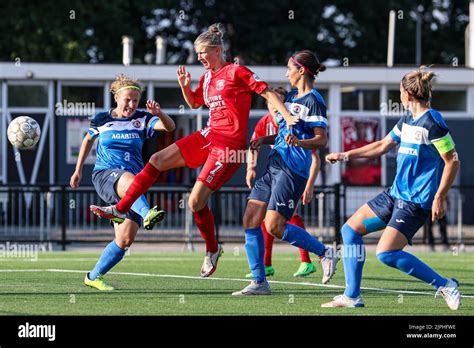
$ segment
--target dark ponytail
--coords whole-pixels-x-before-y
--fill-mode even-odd
[[[326,66],[320,62],[316,54],[308,50],[304,50],[296,53],[291,57],[292,61],[299,67],[303,67],[306,73],[310,78],[314,80],[317,75],[321,72],[326,71]]]

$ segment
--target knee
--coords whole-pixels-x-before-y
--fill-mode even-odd
[[[149,162],[156,168],[160,171],[163,171],[162,165],[161,165],[163,161],[162,160],[160,152],[156,152],[150,157]]]
[[[127,220],[122,224],[124,225],[120,225],[120,230],[117,231],[115,241],[118,246],[123,249],[130,247],[133,244],[134,240],[139,228],[139,226],[136,222],[132,222]]]
[[[267,232],[277,238],[282,239],[283,237],[285,225],[274,219],[267,219],[269,220],[265,220],[265,226],[267,230]]]
[[[134,240],[135,239],[131,236],[121,236],[120,238],[116,238],[116,244],[122,249],[128,248],[133,244]]]
[[[341,231],[341,235],[343,239],[344,243],[352,244],[354,242],[362,239],[362,235],[360,234],[347,223],[346,223],[342,226]]]
[[[248,210],[246,210],[243,217],[243,227],[246,229],[252,228],[256,228],[252,214],[249,213]]]
[[[378,252],[378,250],[376,255],[378,260],[384,264],[393,267],[395,267],[396,261],[397,260],[396,253],[398,252],[394,251],[386,251]]]
[[[191,196],[188,201],[188,206],[193,213],[196,213],[203,209],[205,206],[205,204],[203,204],[196,198],[192,196]]]
[[[261,225],[262,221],[258,218],[259,214],[257,214],[253,211],[250,209],[246,209],[246,210],[243,217],[243,225],[245,229],[253,228],[257,228]]]

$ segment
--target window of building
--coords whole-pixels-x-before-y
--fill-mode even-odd
[[[353,86],[344,86],[341,88],[342,98],[342,110],[371,111],[378,111],[380,108],[380,93],[379,89],[363,89]]]
[[[46,85],[8,85],[8,107],[48,107],[48,89]]]
[[[188,106],[185,101],[180,88],[164,87],[154,87],[154,96],[155,100],[159,103],[162,108],[169,108],[178,109],[182,105],[188,108]]]
[[[104,88],[101,86],[66,86],[62,85],[62,99],[64,100],[58,102],[63,102],[65,99],[67,102],[78,103],[94,103],[96,108],[100,108],[104,107]]]
[[[431,107],[440,111],[457,112],[467,112],[467,94],[466,90],[437,90],[435,89],[432,96]],[[394,105],[397,103],[401,103],[400,98],[400,91],[397,89],[388,90],[388,101]]]
[[[467,110],[467,92],[464,90],[451,90],[453,91],[434,90],[433,93],[431,105],[434,108],[442,112],[445,111],[458,111],[462,112]]]

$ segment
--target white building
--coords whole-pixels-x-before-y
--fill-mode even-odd
[[[146,95],[142,100],[142,106],[146,99],[156,99],[170,115],[175,116],[178,126],[182,128],[185,135],[199,127],[206,121],[207,110],[190,110],[183,101],[176,79],[176,66],[143,65],[139,66],[79,64],[17,63],[0,63],[0,74],[2,78],[0,120],[1,133],[6,135],[6,128],[11,118],[20,115],[30,115],[40,122],[43,134],[36,150],[21,153],[21,160],[14,161],[13,150],[5,136],[0,139],[0,180],[3,184],[14,183],[66,183],[74,164],[83,129],[87,128],[87,116],[94,112],[113,107],[113,99],[109,89],[111,82],[117,74],[122,73],[137,78],[146,85]],[[399,83],[404,74],[415,67],[339,67],[328,69],[317,78],[316,86],[326,100],[328,107],[330,142],[329,151],[342,151],[345,136],[341,124],[347,116],[355,120],[370,119],[378,128],[378,134],[368,134],[368,141],[388,133],[399,116]],[[464,155],[462,149],[470,150],[469,136],[474,133],[474,70],[460,67],[434,67],[437,77],[432,106],[442,112],[455,137],[461,156],[466,157],[468,153]],[[250,68],[272,86],[289,86],[285,76],[285,67],[254,66]],[[461,184],[474,184],[474,168],[466,160],[463,164],[463,174],[460,179]],[[337,165],[327,168],[326,184],[340,182],[341,167]],[[251,117],[255,119],[266,113],[263,99],[255,95]],[[386,163],[388,159],[383,159],[381,181],[383,185],[390,182],[392,165]],[[203,72],[202,66],[189,66],[194,84]],[[250,122],[250,129],[256,123]]]

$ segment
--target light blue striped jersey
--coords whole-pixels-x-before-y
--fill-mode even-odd
[[[440,182],[444,166],[444,162],[440,155],[454,149],[454,145],[449,130],[440,113],[434,109],[430,109],[415,120],[410,113],[404,115],[394,127],[390,133],[392,139],[400,144],[397,157],[397,170],[394,182],[390,190],[390,194],[395,198],[419,204],[425,209],[431,210],[433,199],[438,189]]]
[[[159,118],[147,112],[137,110],[129,118],[121,118],[111,117],[112,109],[107,112],[99,112],[92,118],[88,132],[93,138],[98,137],[97,152],[97,159],[95,165],[94,170],[98,170],[112,168],[120,168],[136,174],[142,170],[144,166],[142,155],[142,148],[146,139],[154,136],[158,133],[154,131],[154,127]]]
[[[314,127],[320,127],[326,129],[327,127],[326,105],[324,99],[316,89],[299,98],[296,98],[298,91],[295,89],[288,93],[284,100],[286,108],[290,111],[291,115],[300,117],[300,121],[292,127],[292,134],[299,139],[309,139],[314,137]],[[285,136],[289,133],[286,122],[279,112],[276,117],[279,126],[278,133],[275,141],[275,145],[270,154],[271,156],[278,152],[288,167],[297,174],[305,178],[309,178],[309,173],[312,161],[312,150],[301,147],[290,146],[285,140]]]

